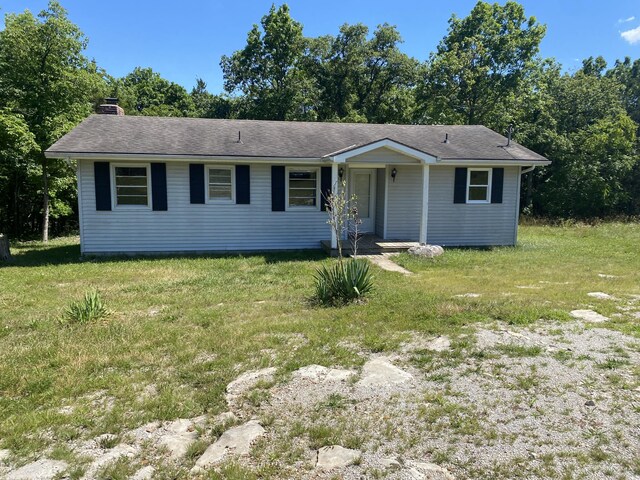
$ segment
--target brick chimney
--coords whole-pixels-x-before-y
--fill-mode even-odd
[[[100,105],[97,112],[99,114],[113,115],[124,116],[125,114],[123,108],[118,105],[118,98],[106,98],[105,103]]]

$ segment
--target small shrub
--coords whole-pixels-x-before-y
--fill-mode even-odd
[[[84,324],[95,321],[107,316],[108,312],[102,301],[99,293],[95,290],[84,293],[85,295],[83,301],[71,303],[64,315],[63,319],[63,323],[70,324]]]
[[[361,259],[353,258],[338,263],[330,267],[324,266],[317,270],[314,277],[316,293],[315,294],[317,300],[321,303],[326,305],[345,304],[360,299],[368,294],[373,288],[373,277],[370,271],[370,265],[366,259]]]

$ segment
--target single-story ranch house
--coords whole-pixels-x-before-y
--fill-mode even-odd
[[[247,251],[320,248],[322,241],[335,248],[337,240],[329,227],[324,197],[345,180],[349,195],[356,194],[362,223],[359,230],[386,241],[416,242],[454,246],[512,245],[516,244],[521,174],[539,165],[547,165],[550,161],[483,126],[445,126],[324,123],[123,116],[120,108],[117,115],[100,114],[90,116],[46,151],[46,157],[77,161],[81,249],[84,254],[162,252]]]

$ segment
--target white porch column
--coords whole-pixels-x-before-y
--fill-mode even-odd
[[[427,244],[427,234],[428,212],[429,184],[429,165],[423,165],[423,191],[422,208],[419,243]]]
[[[338,166],[336,163],[332,163],[331,180],[331,186],[332,192],[335,196],[338,192],[339,184],[338,177]],[[331,228],[331,249],[337,249],[338,245],[337,242],[337,238],[335,232],[333,228]]]

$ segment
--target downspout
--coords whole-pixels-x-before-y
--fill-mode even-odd
[[[520,174],[523,175],[527,173],[531,172],[537,167],[534,165],[522,170],[521,170]]]

